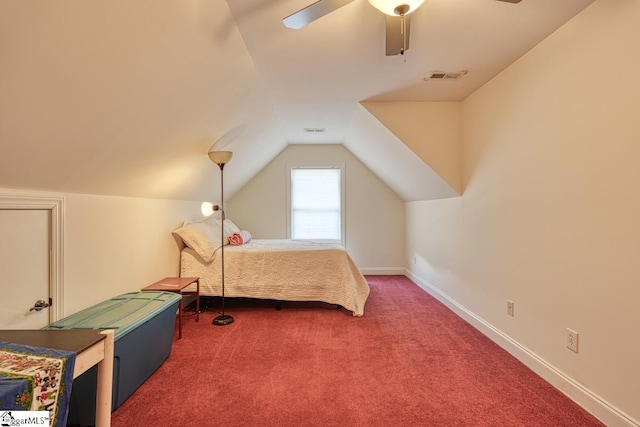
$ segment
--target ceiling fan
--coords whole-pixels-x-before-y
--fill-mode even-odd
[[[403,55],[409,48],[410,18],[410,14],[418,8],[426,0],[368,0],[371,5],[386,15],[386,56]],[[289,28],[295,29],[299,29],[312,22],[354,1],[355,0],[318,0],[310,5],[288,16],[283,19],[284,25]],[[496,0],[509,3],[518,3],[522,0]]]

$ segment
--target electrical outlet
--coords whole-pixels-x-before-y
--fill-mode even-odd
[[[568,328],[567,327],[566,334],[566,347],[576,353],[578,353],[578,340],[579,336],[578,332],[576,332]]]
[[[510,300],[507,300],[507,314],[512,317],[514,317],[514,302]]]

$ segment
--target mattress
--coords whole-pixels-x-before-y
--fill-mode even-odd
[[[362,316],[370,290],[366,280],[339,240],[328,240],[252,239],[249,243],[237,246],[227,245],[224,250],[225,270],[225,296],[270,299],[286,301],[317,301],[340,305],[352,312],[354,316]],[[181,252],[181,277],[200,277],[200,295],[220,296],[222,292],[221,264],[222,254],[220,249],[216,250],[212,262],[206,263],[193,249],[186,247]]]

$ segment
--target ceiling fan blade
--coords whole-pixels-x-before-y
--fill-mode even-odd
[[[516,4],[521,2],[521,0],[496,0],[499,1],[505,2],[509,3]]]
[[[410,15],[404,15],[404,29],[402,22],[403,18],[399,16],[392,16],[386,15],[386,56],[391,56],[405,53],[409,48],[410,32],[410,26],[411,22]]]
[[[350,3],[355,0],[320,0],[284,18],[283,21],[284,25],[288,28],[295,29],[299,29],[312,22]]]

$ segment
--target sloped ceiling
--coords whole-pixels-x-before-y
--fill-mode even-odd
[[[237,0],[229,1],[183,0],[176,2],[145,0],[108,2],[13,0],[0,3],[0,188],[21,188],[66,192],[191,200],[216,199],[219,172],[205,155],[211,146],[234,151],[233,166],[225,167],[225,195],[229,198],[290,143],[343,143],[405,200],[446,197],[461,193],[454,180],[441,170],[442,160],[421,149],[420,132],[405,133],[412,123],[393,128],[401,118],[377,102],[408,102],[460,101],[593,1],[589,0],[524,0],[517,5],[488,0],[429,0],[413,14],[410,51],[405,56],[384,57],[384,17],[365,0],[357,0],[298,31],[284,28],[280,19],[311,3],[307,0]],[[470,70],[463,79],[453,82],[426,82],[421,79],[432,70],[457,71]],[[304,128],[318,128],[326,131],[306,133]]]

